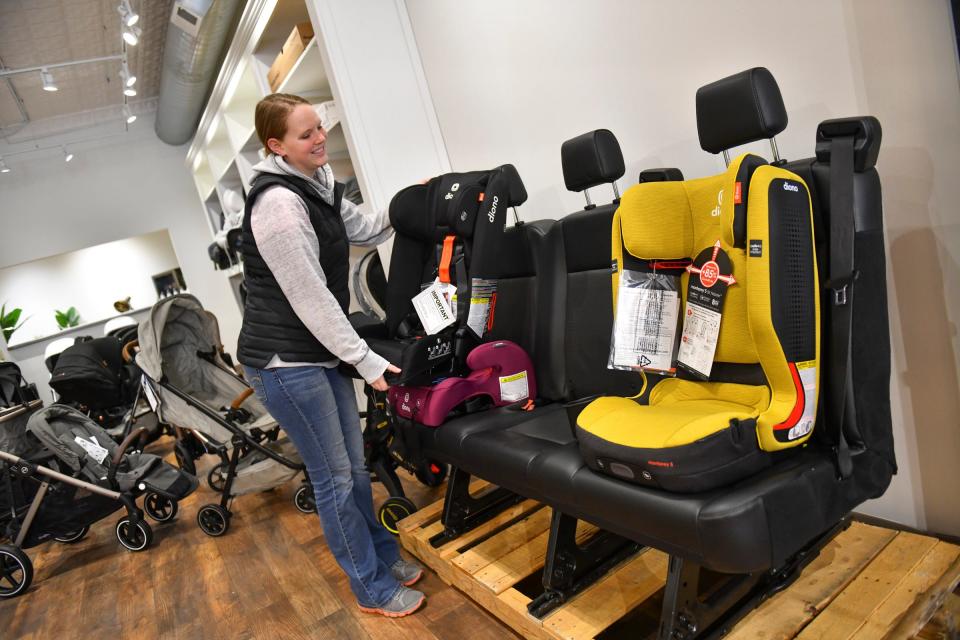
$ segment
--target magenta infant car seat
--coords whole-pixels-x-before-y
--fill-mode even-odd
[[[469,373],[463,377],[449,377],[431,386],[413,386],[399,385],[391,387],[388,393],[388,400],[396,415],[430,427],[440,426],[454,409],[469,400],[483,396],[489,398],[495,406],[502,406],[537,397],[534,371],[530,356],[514,342],[503,340],[483,344],[473,349],[467,357],[466,363]]]

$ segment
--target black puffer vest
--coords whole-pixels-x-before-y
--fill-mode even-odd
[[[258,174],[247,197],[243,222],[241,249],[244,261],[245,283],[247,290],[243,321],[238,344],[238,359],[242,364],[263,369],[275,354],[287,362],[304,362],[317,363],[337,359],[334,355],[320,343],[297,316],[270,270],[261,256],[252,233],[250,220],[253,206],[260,194],[269,187],[281,185],[299,196],[307,206],[311,222],[319,243],[319,262],[327,280],[327,286],[345,314],[349,306],[349,243],[340,210],[344,185],[335,182],[333,206],[327,204],[305,180],[288,175]]]

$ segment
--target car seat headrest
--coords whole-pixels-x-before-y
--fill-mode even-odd
[[[625,169],[623,156],[618,141],[612,132],[606,129],[598,129],[567,140],[561,145],[561,160],[565,185],[568,190],[578,192],[601,184],[612,183],[624,175]]]
[[[874,167],[878,157],[882,135],[882,130],[878,119],[872,116],[862,116],[827,120],[818,125],[816,136],[816,156],[818,161],[826,163],[830,162],[830,147],[832,139],[845,136],[854,136],[854,168],[858,173]]]
[[[706,152],[717,153],[754,141],[771,138],[784,130],[789,122],[779,88],[772,74],[765,67],[756,67],[719,80],[699,88],[696,94],[696,114],[700,145]]]
[[[638,183],[652,182],[681,181],[685,179],[684,178],[681,170],[677,168],[655,168],[643,170],[639,175]]]
[[[500,173],[500,177],[507,182],[509,196],[507,206],[514,207],[522,205],[527,199],[528,195],[522,180],[515,166],[511,164],[506,164],[501,166],[497,169]]]
[[[433,241],[437,233],[435,221],[427,205],[428,185],[417,184],[405,188],[398,192],[392,199],[389,206],[389,216],[391,224],[398,233],[428,242]]]

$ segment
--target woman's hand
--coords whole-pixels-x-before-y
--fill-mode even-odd
[[[386,378],[382,375],[370,385],[377,391],[384,392],[388,390],[389,386],[385,379]],[[397,374],[401,373],[401,369],[393,364],[387,364],[386,372]]]

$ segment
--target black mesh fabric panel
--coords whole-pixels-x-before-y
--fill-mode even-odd
[[[771,309],[774,326],[788,362],[801,362],[814,359],[816,354],[815,331],[814,275],[809,206],[807,190],[800,181],[775,179],[769,185],[769,216]]]
[[[568,394],[569,398],[581,398],[597,394],[627,396],[635,395],[640,389],[641,377],[633,372],[607,369],[613,318],[611,276],[609,268],[568,274],[565,337],[566,367]]]

